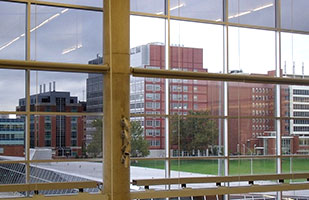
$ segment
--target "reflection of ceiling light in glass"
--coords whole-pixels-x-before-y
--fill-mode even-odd
[[[72,47],[65,49],[62,51],[62,55],[69,53],[83,47],[82,44],[77,44],[79,45],[76,45]]]
[[[250,13],[258,11],[266,8],[274,6],[273,5],[273,3],[272,3],[270,4],[269,4],[262,6],[256,8],[248,11],[242,12],[238,14],[233,15],[228,17],[228,19],[236,18],[244,15],[250,14]],[[222,21],[222,19],[216,19],[218,20],[214,20],[216,21],[219,22],[217,21]]]
[[[230,19],[238,17],[249,14],[253,12],[254,12],[270,7],[274,6],[273,5],[273,3],[269,4],[262,6],[256,8],[251,10],[239,13],[235,15],[229,16],[228,18]]]
[[[174,7],[170,8],[170,11],[180,8],[185,6],[185,3],[181,3],[183,4],[180,4]],[[164,12],[157,12],[159,13],[155,13],[158,15],[164,14]]]
[[[44,21],[35,27],[30,30],[30,32],[32,32],[36,30],[46,24],[62,14],[63,14],[69,10],[70,9],[65,9],[61,11],[61,12],[54,15]],[[9,42],[1,47],[0,46],[0,51],[4,49],[12,44],[21,38],[25,36],[25,33],[22,34]]]

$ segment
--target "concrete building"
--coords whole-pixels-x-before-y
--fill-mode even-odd
[[[38,148],[43,147],[53,149],[53,156],[62,156],[73,157],[82,155],[82,151],[84,136],[84,125],[85,117],[81,116],[68,116],[56,115],[58,116],[50,115],[37,115],[35,116],[31,115],[30,132],[30,148]],[[85,112],[85,103],[78,102],[78,98],[70,95],[70,92],[61,92],[57,91],[55,89],[47,91],[43,90],[40,94],[30,96],[30,107],[31,111],[46,112]],[[19,105],[16,109],[19,111],[25,111],[26,105],[25,97],[19,100]]]

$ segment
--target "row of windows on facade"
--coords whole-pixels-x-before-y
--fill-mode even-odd
[[[309,127],[305,126],[294,126],[294,131],[301,132],[308,132],[309,131]]]
[[[146,120],[146,126],[149,127],[160,127],[161,123],[161,121],[159,120]]]
[[[20,131],[24,130],[24,124],[0,124],[0,131]]]
[[[272,91],[272,89],[270,88],[252,88],[252,93],[267,93]]]
[[[252,115],[255,116],[265,116],[266,114],[266,116],[272,113],[272,111],[264,110],[252,110]]]
[[[252,125],[252,130],[268,130],[269,128],[269,126],[267,125]]]
[[[309,103],[309,98],[307,97],[293,97],[293,101],[296,102],[304,102]]]
[[[294,117],[295,116],[308,117],[309,117],[309,112],[293,112]]]
[[[160,146],[160,140],[148,140],[149,147],[150,146]]]
[[[272,106],[272,103],[252,103],[252,107],[255,108],[269,108],[269,106]]]
[[[309,95],[309,90],[305,90],[295,89],[294,91],[293,89],[293,94],[296,95]]]
[[[252,100],[255,101],[266,101],[271,99],[273,97],[271,96],[264,96],[252,95]]]
[[[146,136],[160,136],[160,132],[161,134],[160,130],[161,129],[146,129]]]
[[[264,122],[269,123],[270,120],[268,119],[260,119],[262,118],[258,119],[253,118],[252,121],[252,123],[266,123]]]
[[[0,134],[0,140],[24,140],[24,134],[16,134],[7,133],[3,134]]]
[[[294,104],[293,107],[293,109],[297,109],[308,110],[309,109],[309,105],[305,104]]]

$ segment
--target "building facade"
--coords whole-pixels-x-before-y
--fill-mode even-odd
[[[14,156],[23,157],[24,155],[24,150],[25,126],[24,119],[22,118],[11,119],[9,118],[0,118],[0,156]]]
[[[72,157],[81,156],[84,143],[84,127],[85,117],[81,116],[70,116],[56,115],[58,116],[50,115],[31,115],[30,120],[30,148],[47,148],[52,149],[54,156],[61,156]],[[46,112],[85,112],[85,103],[79,102],[77,97],[70,96],[70,92],[60,92],[56,91],[54,86],[54,89],[47,92],[44,91],[36,95],[30,95],[30,107],[31,111]],[[25,111],[26,103],[25,98],[19,100],[19,106],[17,107],[17,111]]]

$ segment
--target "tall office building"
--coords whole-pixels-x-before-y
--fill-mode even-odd
[[[60,115],[54,116],[43,115],[35,116],[31,115],[30,120],[31,121],[30,128],[30,148],[51,148],[54,156],[64,156],[73,157],[82,155],[82,151],[84,136],[84,125],[85,117],[81,116],[64,116]],[[55,85],[53,90],[45,91],[45,85],[43,90],[38,94],[30,96],[30,107],[31,111],[52,112],[85,112],[85,104],[78,101],[77,97],[70,96],[70,92],[60,92],[55,90]],[[17,107],[17,111],[25,111],[26,105],[25,97],[19,100],[19,106]]]
[[[96,112],[98,113],[103,112],[103,74],[97,74],[89,73],[88,76],[86,83],[87,95],[86,108],[87,112],[91,112],[92,113]],[[85,141],[85,145],[88,146],[91,142],[93,140],[93,136],[96,131],[97,131],[95,127],[93,125],[93,121],[100,118],[97,116],[87,116],[86,119],[86,126]],[[98,58],[89,61],[88,63],[91,64],[99,65],[103,63],[103,58],[99,56],[96,57]]]

